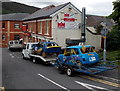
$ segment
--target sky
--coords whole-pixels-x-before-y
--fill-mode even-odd
[[[112,2],[117,0],[12,0],[10,1],[14,1],[26,4],[28,5],[37,7],[42,8],[52,4],[54,5],[58,5],[63,4],[69,2],[70,2],[81,11],[82,11],[82,7],[85,7],[86,8],[86,12],[87,14],[96,15],[103,16],[107,16],[111,14],[113,10],[113,6]]]

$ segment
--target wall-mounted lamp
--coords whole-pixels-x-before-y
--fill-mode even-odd
[[[67,9],[70,11],[73,9],[70,7]]]

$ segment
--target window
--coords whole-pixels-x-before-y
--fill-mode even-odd
[[[67,56],[74,55],[78,55],[79,53],[78,49],[76,48],[67,48],[66,50],[65,48],[64,55]]]
[[[2,41],[5,41],[5,35],[2,35]]]
[[[14,26],[15,29],[19,29],[20,28],[20,24],[19,23],[15,23]]]
[[[5,23],[2,23],[2,27],[4,30],[5,26]]]
[[[20,35],[14,35],[14,40],[19,40],[20,39]]]
[[[58,46],[58,44],[54,43],[47,43],[47,47],[52,46]]]
[[[38,33],[42,34],[42,21],[39,22],[41,23],[38,23],[40,27],[39,28],[39,32]]]
[[[80,49],[83,54],[87,53],[94,52],[94,48],[92,47],[88,47],[86,48],[87,47],[83,48]]]
[[[45,34],[47,34],[48,36],[50,27],[50,22],[48,21],[46,21],[46,25]]]

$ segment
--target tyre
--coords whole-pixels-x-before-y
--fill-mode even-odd
[[[36,58],[33,58],[32,61],[34,63],[36,63]]]
[[[22,58],[26,60],[26,56],[25,58],[24,54],[22,54]]]
[[[43,50],[42,53],[42,57],[46,58],[46,54]]]
[[[74,73],[74,70],[73,69],[69,67],[69,69],[68,67],[66,72],[68,76],[72,77]]]
[[[58,72],[61,74],[65,73],[64,72],[64,67],[59,65],[58,68]]]

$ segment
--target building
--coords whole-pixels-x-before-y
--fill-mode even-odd
[[[81,28],[82,20],[82,12],[78,9],[72,4],[70,2],[57,6],[51,5],[43,8],[35,12],[27,17],[26,16],[23,20],[23,22],[27,27],[24,36],[24,42],[37,41],[42,41],[49,40],[57,42],[60,45],[64,47],[70,45],[78,45],[80,41],[81,42],[85,42],[85,44],[87,44],[95,46],[97,48],[101,48],[101,36],[96,34],[96,31],[94,30],[90,30],[86,29],[84,34],[82,35],[86,35],[86,41],[81,39],[82,33],[81,31],[82,27]]]
[[[1,37],[0,40],[0,47],[8,47],[8,42],[11,40],[20,40],[18,39],[22,38],[22,19],[30,14],[24,13],[11,13],[13,14],[9,14],[1,15],[0,20],[0,27],[1,25],[0,29],[1,27],[0,32]]]
[[[86,15],[87,18],[86,21],[87,30],[90,31],[95,31],[93,32],[95,36],[96,33],[100,35],[101,34],[102,24],[102,23],[106,23],[108,31],[112,31],[111,30],[114,24],[114,21],[111,19],[107,18],[104,16],[90,15]],[[104,41],[103,37],[101,37],[101,48],[104,48]],[[91,40],[92,43],[91,38],[87,38],[90,40],[86,40],[89,42],[87,42],[88,44]],[[100,45],[100,44],[94,44],[96,45]],[[87,35],[87,36],[91,37],[88,35]],[[94,43],[95,43],[94,41],[93,45]],[[97,37],[96,36],[96,38],[97,38]],[[93,38],[92,37],[92,39],[93,39]]]

